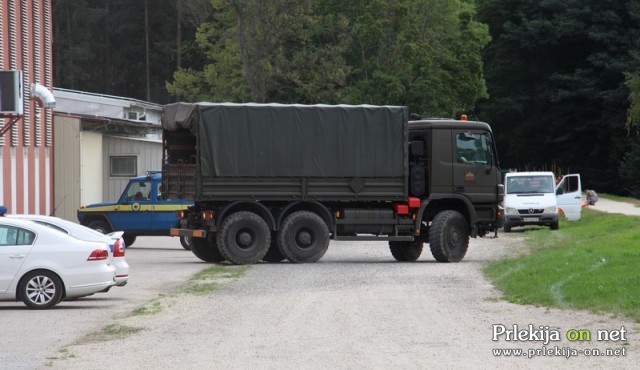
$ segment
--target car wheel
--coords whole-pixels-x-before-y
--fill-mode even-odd
[[[318,261],[327,251],[330,240],[330,233],[327,225],[321,217],[314,213],[306,211],[298,211],[288,216],[284,221],[277,235],[277,242],[281,253],[290,261],[296,263],[305,263]]]
[[[420,240],[416,240],[414,241],[389,241],[389,246],[391,253],[396,260],[402,262],[413,262],[417,260],[420,256],[422,252],[423,248],[423,242]]]
[[[458,262],[462,260],[468,248],[469,240],[469,228],[466,220],[463,215],[456,211],[448,210],[437,213],[431,225],[429,232],[429,237],[430,247],[433,257],[440,262]]]
[[[182,246],[185,250],[191,250],[193,242],[191,237],[186,237],[182,236],[181,238],[180,236],[180,242]]]
[[[53,307],[62,299],[64,287],[59,277],[52,272],[45,270],[35,270],[24,276],[19,285],[19,293],[22,300],[27,307],[34,309],[45,309]]]
[[[216,242],[216,234],[210,234],[205,238],[191,238],[192,243],[191,246],[191,252],[197,257],[203,261],[217,263],[225,261],[225,258],[220,252]]]
[[[507,233],[511,232],[512,228],[510,225],[506,224],[503,227],[505,233]]]
[[[103,234],[107,234],[113,231],[107,223],[103,221],[91,221],[93,222],[89,222],[86,226],[99,232]]]
[[[268,251],[270,244],[270,230],[263,218],[256,214],[251,212],[242,211],[232,214],[223,221],[217,236],[217,243],[221,253],[227,260],[235,264],[252,264],[262,259]]]
[[[135,243],[137,236],[135,235],[125,233],[122,237],[124,240],[126,248],[127,247],[129,247]]]

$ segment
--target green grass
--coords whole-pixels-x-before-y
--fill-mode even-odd
[[[502,291],[506,300],[514,303],[589,310],[600,313],[604,312],[623,315],[640,322],[640,229],[640,217],[635,217],[601,213],[585,209],[579,222],[571,222],[561,221],[560,230],[552,231],[547,228],[533,230],[529,229],[524,234],[527,246],[531,253],[517,258],[493,262],[485,266],[485,273],[492,281],[495,286]]]
[[[204,295],[211,293],[219,288],[221,282],[239,278],[243,276],[247,269],[247,266],[215,266],[201,271],[194,275],[183,289],[185,294]]]

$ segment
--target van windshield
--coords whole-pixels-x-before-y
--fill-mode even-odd
[[[553,177],[549,176],[515,176],[511,177],[508,177],[506,193],[509,194],[530,194],[549,193],[553,193],[554,191]]]

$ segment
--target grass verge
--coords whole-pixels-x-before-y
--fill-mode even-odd
[[[502,291],[505,299],[510,302],[563,308],[584,309],[600,313],[612,313],[626,316],[640,322],[640,256],[640,217],[607,214],[585,209],[579,222],[571,222],[561,221],[560,230],[552,231],[545,229],[528,230],[523,234],[531,253],[516,258],[493,262],[487,265],[484,271],[496,287]]]

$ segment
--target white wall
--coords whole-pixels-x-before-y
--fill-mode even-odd
[[[81,204],[85,205],[93,203],[103,202],[103,185],[104,181],[103,174],[103,134],[89,131],[81,131],[80,168],[81,194]]]

